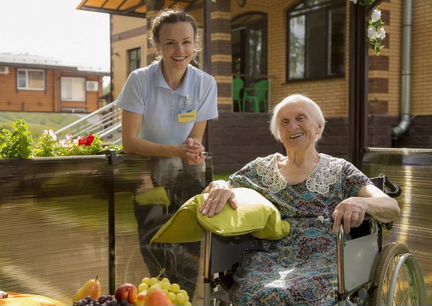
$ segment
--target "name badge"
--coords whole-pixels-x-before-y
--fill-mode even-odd
[[[197,117],[197,112],[195,108],[194,110],[188,111],[180,111],[177,115],[178,123],[182,123],[183,124],[192,122],[196,121]]]

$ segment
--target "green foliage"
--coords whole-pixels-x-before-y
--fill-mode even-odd
[[[57,138],[55,134],[45,130],[45,131],[39,139],[39,141],[36,146],[34,150],[34,156],[41,157],[52,157],[58,155],[58,148]]]
[[[91,134],[86,137],[81,136],[74,140],[71,136],[67,136],[63,139],[59,141],[56,136],[52,130],[45,130],[38,142],[34,150],[34,156],[41,157],[63,156],[92,155],[101,154],[101,152],[105,150],[103,143],[99,136],[95,136]]]
[[[44,130],[42,134],[37,141],[35,146],[33,147],[32,137],[28,126],[25,120],[20,119],[13,123],[14,130],[3,129],[0,134],[0,158],[28,158],[32,156],[39,157],[71,156],[82,155],[92,155],[101,154],[108,149],[115,149],[118,154],[122,150],[117,146],[104,146],[102,141],[99,136],[91,134],[85,137],[81,136],[74,140],[71,135],[67,135],[64,139],[59,140],[56,135],[52,130]]]
[[[371,49],[373,49],[377,56],[378,55],[384,46],[383,43],[385,37],[384,22],[380,19],[376,21],[375,21],[371,18],[368,23],[368,29],[369,45]]]
[[[24,120],[18,120],[12,124],[13,130],[3,129],[0,134],[0,156],[3,158],[13,158],[24,159],[29,157],[31,153],[32,142],[32,138],[31,133],[27,124]]]

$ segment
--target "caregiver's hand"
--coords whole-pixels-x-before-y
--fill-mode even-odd
[[[223,187],[217,187],[213,188],[209,188],[211,190],[206,200],[205,201],[200,213],[208,217],[212,217],[220,213],[221,213],[227,202],[230,204],[233,209],[237,209],[237,202],[235,198],[235,195],[233,191],[227,188]]]
[[[203,145],[197,140],[192,138],[188,138],[182,146],[185,150],[184,155],[185,153],[185,159],[188,164],[191,165],[201,164],[204,163],[204,153],[205,149]]]

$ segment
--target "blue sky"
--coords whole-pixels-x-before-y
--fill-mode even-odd
[[[109,53],[110,49],[109,42],[109,14],[84,11],[75,9],[82,0],[0,0],[0,53],[25,53],[43,56],[54,57],[65,64],[100,70],[109,72]]]

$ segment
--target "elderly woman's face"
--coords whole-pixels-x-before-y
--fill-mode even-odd
[[[319,125],[308,106],[299,102],[298,104],[291,104],[284,107],[280,110],[278,117],[278,126],[280,138],[286,149],[290,150],[294,149],[299,150],[306,150],[309,146],[314,146],[320,132]]]

